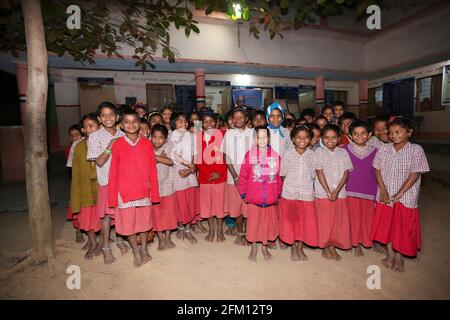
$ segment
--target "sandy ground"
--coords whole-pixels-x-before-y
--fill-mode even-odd
[[[141,268],[133,268],[131,254],[121,257],[115,245],[113,250],[118,260],[115,264],[106,266],[100,257],[90,261],[83,260],[82,244],[74,243],[74,232],[70,223],[65,221],[65,207],[53,207],[57,248],[57,257],[44,266],[28,266],[24,271],[0,277],[0,299],[7,299],[450,299],[450,279],[448,275],[450,258],[450,212],[448,206],[450,189],[430,179],[423,187],[420,204],[423,240],[423,249],[418,258],[406,261],[407,272],[403,275],[383,270],[380,264],[381,255],[367,249],[365,257],[357,258],[343,251],[341,262],[330,262],[321,258],[319,250],[308,250],[309,260],[305,262],[290,262],[289,251],[274,250],[274,261],[265,263],[260,252],[256,264],[247,260],[249,248],[234,246],[232,237],[227,237],[226,243],[207,243],[202,236],[196,245],[174,239],[177,246],[174,250],[160,252],[156,250],[156,242],[149,247],[154,260]],[[32,245],[28,229],[26,212],[0,214],[0,267],[2,272],[13,265]],[[81,290],[69,290],[66,286],[66,268],[71,265],[78,265],[81,270]],[[368,276],[367,269],[369,265],[379,265],[381,270],[381,289],[369,290],[366,285]]]

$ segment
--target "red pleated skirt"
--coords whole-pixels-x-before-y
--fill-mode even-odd
[[[116,232],[122,235],[127,236],[142,232],[146,232],[150,230],[152,226],[151,217],[151,206],[146,206],[142,207],[137,207],[123,208],[125,209],[118,208],[115,213],[115,224]]]
[[[240,196],[235,185],[227,184],[225,189],[224,210],[227,214],[228,213],[231,218],[236,218],[242,215],[245,217],[247,216],[247,205]]]
[[[99,217],[98,218],[97,206],[91,206],[89,207],[81,208],[79,213],[75,215],[78,219],[79,225],[79,229],[81,230],[88,231],[92,231],[96,232],[100,231],[101,227],[101,221]]]
[[[278,206],[276,205],[264,208],[249,204],[247,214],[247,222],[246,237],[249,242],[261,242],[266,246],[268,241],[274,241],[278,236]]]
[[[407,208],[402,203],[398,202],[391,206],[377,202],[375,212],[373,225],[369,239],[386,244],[392,242],[392,246],[394,250],[399,252],[404,255],[413,257],[417,256],[417,252],[421,247],[421,236],[420,229],[419,212],[418,208]]]
[[[200,212],[201,218],[206,219],[211,217],[224,218],[226,215],[224,211],[224,198],[226,183],[221,183],[219,184],[200,184]]]
[[[102,219],[107,215],[111,216],[112,219],[117,209],[108,207],[108,186],[102,186],[98,185],[97,207],[97,210],[99,218]]]
[[[311,246],[318,246],[318,232],[317,217],[315,207],[315,202],[313,201],[290,200],[282,198],[279,204],[279,235],[281,240],[286,243],[291,244],[295,241],[301,241]]]
[[[357,246],[360,244],[366,247],[372,247],[372,242],[370,239],[370,234],[373,222],[373,219],[375,211],[375,202],[372,200],[365,199],[353,197],[347,197],[347,203],[348,211],[350,216],[351,236],[351,240],[352,246]]]
[[[175,196],[178,207],[178,218],[177,220],[183,224],[187,224],[196,221],[193,221],[196,215],[196,203],[198,195],[198,187],[192,187],[187,189],[175,192]]]
[[[326,199],[322,199],[316,198],[315,202],[316,204],[316,210],[318,221],[319,247],[324,248],[330,246],[335,246],[341,249],[350,249],[351,247],[350,220],[347,205],[346,198],[339,198],[333,202]]]
[[[178,208],[175,196],[173,193],[172,195],[160,198],[160,203],[152,206],[151,208],[152,224],[153,231],[161,231],[172,230],[177,228],[178,213]]]

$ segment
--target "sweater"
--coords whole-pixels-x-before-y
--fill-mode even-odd
[[[227,182],[227,168],[223,153],[219,151],[223,140],[224,134],[221,130],[215,129],[208,143],[205,140],[205,133],[203,130],[197,137],[201,137],[201,141],[197,145],[198,150],[196,159],[197,167],[199,171],[198,178],[200,184],[217,184]],[[214,171],[220,175],[219,179],[212,181],[208,181]]]
[[[82,208],[96,205],[97,199],[97,180],[95,164],[96,163],[86,160],[87,150],[87,139],[84,139],[76,145],[73,156],[72,167],[71,196],[70,205],[73,213],[78,213]]]
[[[119,192],[124,203],[135,200],[150,198],[152,203],[160,203],[157,172],[153,146],[150,140],[140,137],[135,145],[128,143],[123,136],[117,140],[113,145],[112,150],[110,172],[108,187],[108,203],[109,207],[118,207],[118,196]]]
[[[375,170],[373,167],[373,161],[377,152],[377,149],[373,147],[373,149],[363,158],[359,156],[352,150],[350,145],[345,145],[344,148],[348,153],[353,165],[353,170],[349,172],[349,176],[346,185],[347,195],[349,196],[371,200],[374,200],[377,192],[377,185],[375,177]]]

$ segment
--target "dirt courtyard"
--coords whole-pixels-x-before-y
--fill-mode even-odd
[[[150,246],[150,253],[153,257],[152,262],[140,268],[133,268],[131,253],[121,257],[117,247],[113,245],[113,252],[118,259],[113,265],[104,265],[102,257],[87,262],[83,257],[82,244],[74,243],[74,232],[70,223],[65,221],[65,208],[61,206],[53,208],[57,249],[57,257],[45,265],[28,267],[23,271],[7,275],[3,272],[10,267],[32,247],[26,211],[0,214],[0,266],[2,273],[0,280],[0,299],[7,299],[450,299],[450,279],[448,275],[450,259],[450,211],[448,207],[450,189],[433,180],[426,180],[423,186],[420,200],[423,247],[417,259],[406,261],[407,273],[401,274],[387,271],[379,264],[382,256],[370,250],[365,250],[365,257],[359,258],[342,251],[343,260],[337,262],[325,261],[318,250],[306,250],[309,260],[305,262],[292,262],[289,257],[289,251],[273,250],[274,261],[268,262],[264,261],[260,252],[256,264],[247,260],[249,248],[234,246],[232,237],[228,237],[224,243],[208,243],[198,234],[199,242],[195,245],[180,241],[173,236],[177,248],[160,252],[156,250],[157,241]],[[66,285],[67,275],[66,270],[69,265],[78,265],[81,271],[81,289],[69,290]],[[381,289],[368,290],[366,283],[369,276],[366,269],[371,265],[379,265],[381,272]]]

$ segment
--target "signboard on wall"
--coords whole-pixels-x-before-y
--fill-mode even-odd
[[[442,105],[446,106],[450,106],[450,65],[447,65],[443,67],[443,71],[442,88],[442,92],[441,96],[442,101]]]
[[[299,95],[299,89],[298,87],[284,86],[275,86],[275,99],[283,99],[291,101],[298,101]]]
[[[233,101],[233,105],[236,104],[237,98],[240,96],[244,96],[245,100],[245,105],[249,107],[252,107],[256,109],[263,109],[264,105],[263,97],[263,93],[261,89],[250,89],[246,88],[248,89],[233,89],[232,92]]]
[[[195,108],[196,98],[196,87],[194,86],[175,85],[174,87],[175,91],[176,103],[179,108],[185,113],[187,114],[191,113],[194,108]]]
[[[383,106],[381,111],[383,115],[390,115],[407,116],[409,117],[413,116],[414,94],[414,78],[408,78],[390,82],[388,82],[383,84]]]

